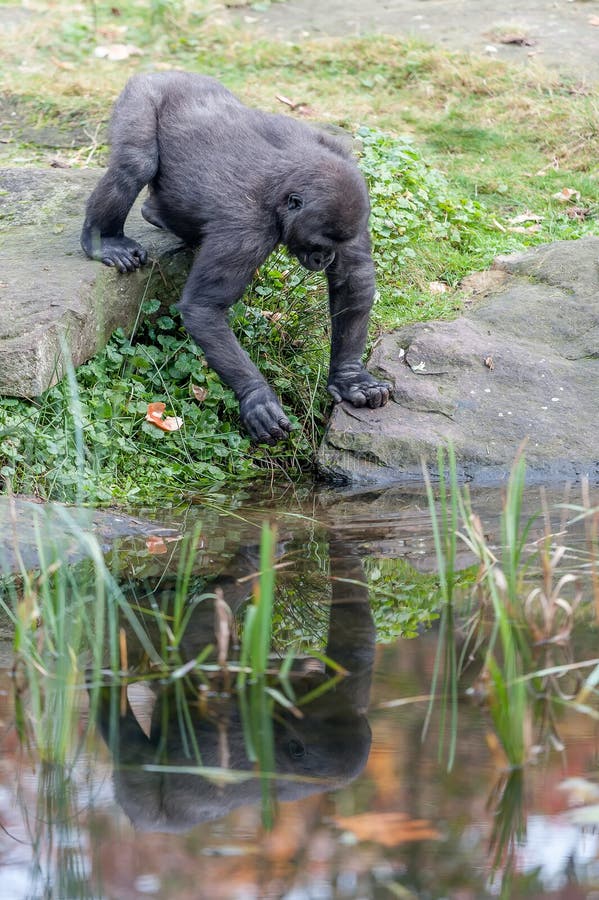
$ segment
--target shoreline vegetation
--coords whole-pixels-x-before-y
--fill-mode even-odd
[[[133,71],[179,67],[216,76],[248,103],[310,121],[334,123],[352,133],[372,199],[371,223],[378,288],[370,338],[403,324],[456,315],[471,299],[460,287],[461,279],[490,265],[494,257],[540,243],[596,233],[599,196],[594,153],[599,117],[596,89],[539,69],[516,70],[497,62],[388,37],[310,40],[297,44],[263,40],[239,26],[223,27],[208,6],[171,2],[74,5],[58,1],[26,9],[5,43],[4,79],[6,90],[3,155],[7,165],[100,166],[106,159],[106,123],[114,98]],[[232,394],[205,365],[201,354],[184,332],[176,312],[147,297],[133,338],[116,333],[105,350],[36,401],[0,397],[0,489],[67,501],[140,502],[280,475],[293,479],[312,471],[313,459],[332,405],[326,390],[325,294],[321,279],[305,274],[294,261],[279,252],[267,262],[232,317],[237,334],[273,383],[296,427],[291,441],[272,448],[253,447],[239,430],[238,409]],[[171,434],[145,421],[149,403],[164,402],[166,415],[183,418],[184,426]]]

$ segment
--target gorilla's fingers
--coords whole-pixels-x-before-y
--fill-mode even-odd
[[[252,440],[261,443],[274,444],[281,440],[286,439],[291,428],[291,424],[285,415],[278,402],[276,396],[269,387],[265,386],[256,389],[240,401],[240,410],[243,423]]]

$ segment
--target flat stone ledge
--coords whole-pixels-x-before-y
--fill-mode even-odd
[[[124,275],[86,258],[78,243],[87,199],[103,172],[98,170],[0,169],[0,395],[37,397],[63,377],[67,357],[75,367],[91,358],[104,346],[116,328],[133,328],[143,297],[153,296],[154,288],[165,294],[172,283],[172,297],[188,270],[191,256],[174,237],[150,226],[141,218],[139,201],[127,220],[127,233],[142,243],[148,250],[153,263],[132,274]]]
[[[590,237],[575,241],[558,242],[512,256],[498,258],[495,265],[507,275],[500,285],[492,278],[490,292],[459,319],[407,326],[384,336],[372,353],[369,368],[394,384],[394,400],[381,410],[356,409],[343,402],[335,409],[318,456],[319,471],[328,479],[349,483],[379,483],[419,481],[422,477],[422,459],[435,472],[438,448],[451,442],[455,448],[461,477],[484,485],[505,482],[520,445],[524,442],[530,483],[586,479],[599,484],[599,427],[597,423],[599,377],[599,237]]]

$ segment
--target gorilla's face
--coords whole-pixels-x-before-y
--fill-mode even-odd
[[[322,271],[332,262],[335,256],[335,249],[339,241],[334,239],[339,237],[327,222],[315,203],[305,205],[304,197],[299,194],[290,194],[288,200],[284,242],[292,253],[296,256],[302,266],[311,271]]]
[[[345,244],[357,237],[367,220],[369,209],[366,203],[349,202],[346,206],[342,199],[336,197],[334,202],[324,202],[323,197],[315,197],[312,191],[312,196],[301,193],[293,193],[288,196],[283,217],[283,242],[304,268],[310,271],[323,271],[332,263],[338,250]]]

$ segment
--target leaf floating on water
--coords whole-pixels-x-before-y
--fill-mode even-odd
[[[144,419],[164,431],[171,432],[178,430],[183,426],[183,419],[180,417],[164,417],[164,411],[167,404],[160,402],[149,403],[145,418]]]
[[[387,847],[393,847],[406,842],[441,839],[441,834],[427,819],[410,819],[407,814],[398,812],[375,812],[346,817],[335,817],[334,821],[338,827],[350,832],[361,841],[372,841]]]
[[[165,554],[167,551],[167,547],[163,538],[159,536],[151,536],[146,539],[146,547],[149,553],[156,555]]]

